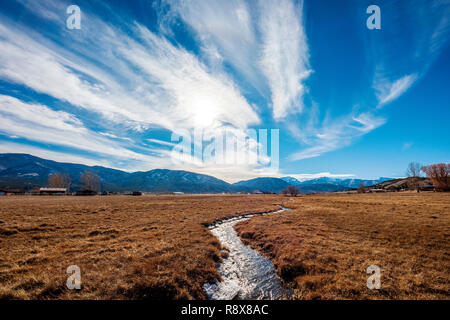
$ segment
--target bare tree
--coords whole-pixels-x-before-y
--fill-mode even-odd
[[[57,174],[50,175],[48,179],[48,184],[50,187],[59,188],[65,188],[70,189],[70,188],[72,184],[72,180],[68,174],[56,173]]]
[[[422,166],[422,170],[426,173],[427,177],[431,179],[433,184],[436,189],[444,191],[450,191],[450,163],[438,163],[440,164],[435,164],[427,166]]]
[[[363,182],[361,182],[358,188],[357,192],[360,193],[365,193],[366,191],[365,187]]]
[[[418,187],[419,185],[419,178],[421,174],[421,169],[422,165],[418,163],[414,162],[410,162],[408,166],[406,171],[406,175],[408,178],[407,182],[408,184],[409,189],[416,189],[419,191]]]
[[[96,192],[100,191],[100,180],[97,174],[96,174],[91,171],[86,170],[83,173],[80,180],[82,184],[82,188],[83,190],[87,190],[96,191]]]
[[[421,169],[422,165],[418,163],[414,162],[410,162],[406,171],[406,176],[408,177],[417,178],[415,177],[420,177],[421,173]]]
[[[68,175],[70,174],[63,174],[63,184],[64,188],[70,189],[72,186],[72,178]]]
[[[48,183],[49,187],[62,187],[62,175],[59,173],[51,175],[50,175],[48,179]]]
[[[300,192],[298,188],[298,187],[291,185],[290,185],[280,193],[287,195],[290,194],[292,196],[297,196]]]

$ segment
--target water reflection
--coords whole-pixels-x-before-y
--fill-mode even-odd
[[[278,299],[289,296],[289,292],[283,288],[280,280],[276,274],[275,269],[271,261],[261,255],[250,247],[243,244],[233,227],[237,223],[248,219],[256,215],[274,214],[283,212],[290,209],[282,207],[280,210],[259,214],[251,214],[232,218],[217,222],[209,227],[212,233],[216,236],[223,246],[229,249],[229,256],[219,265],[218,269],[222,277],[222,281],[214,284],[205,284],[204,288],[209,299],[218,300],[249,299]]]

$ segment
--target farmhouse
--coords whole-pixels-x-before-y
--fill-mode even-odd
[[[39,194],[42,195],[66,195],[67,193],[67,188],[40,188],[39,190]]]
[[[77,191],[75,195],[78,196],[93,196],[97,195],[97,192],[93,190],[81,190]]]
[[[423,191],[435,191],[435,187],[432,185],[422,185],[418,186],[417,190],[418,192]]]
[[[143,192],[139,191],[135,191],[131,192],[125,192],[125,195],[138,196],[142,196],[143,194]]]
[[[11,189],[8,188],[0,190],[0,195],[24,195],[25,193],[25,191],[24,190],[16,189]]]

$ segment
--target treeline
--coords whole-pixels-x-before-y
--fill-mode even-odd
[[[450,191],[450,163],[437,163],[439,164],[434,164],[426,166],[421,166],[421,169],[432,182],[435,188],[440,191]]]
[[[450,191],[450,163],[440,163],[423,166],[420,163],[412,162],[407,166],[406,175],[408,178],[408,189],[418,189],[421,181],[423,181],[423,174],[425,174],[428,179],[430,179],[436,191]],[[81,190],[86,191],[90,191],[101,192],[101,186],[99,176],[90,170],[87,170],[82,173],[80,178],[81,186]],[[67,188],[68,190],[72,188],[72,179],[67,173],[57,173],[56,174],[50,175],[48,179],[48,186],[56,188]],[[295,196],[300,193],[298,187],[291,185],[281,192],[281,194]],[[358,189],[358,192],[364,192],[366,187],[362,184]]]
[[[416,162],[410,162],[406,171],[406,182],[407,188],[403,189],[416,190],[418,191],[423,190],[446,191],[450,191],[450,163],[440,163],[424,166]],[[359,194],[367,191],[367,188],[362,182],[357,190]],[[401,188],[399,187],[392,188],[388,185],[387,189],[391,188],[391,190]],[[429,179],[428,185],[426,185],[426,179]]]
[[[420,164],[415,162],[411,162],[408,166],[406,171],[406,175],[409,180],[409,187],[412,189],[418,189],[420,180],[422,177],[423,172],[429,180],[430,179],[436,191],[450,191],[450,163],[440,163],[424,166]]]
[[[86,191],[92,191],[99,192],[101,188],[100,179],[98,175],[91,171],[87,170],[82,173],[80,178],[81,186],[81,190]],[[50,175],[48,179],[48,183],[49,187],[58,188],[64,188],[68,189],[68,190],[72,188],[72,178],[68,174],[64,173],[55,173],[57,174]]]
[[[291,185],[290,184],[287,188],[281,191],[281,194],[285,195],[296,196],[301,193],[298,187]]]

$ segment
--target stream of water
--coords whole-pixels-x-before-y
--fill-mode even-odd
[[[246,220],[254,216],[280,213],[290,209],[282,207],[279,210],[257,214],[250,214],[219,221],[213,224],[208,227],[221,243],[225,247],[229,249],[229,256],[219,265],[218,269],[222,277],[222,281],[212,284],[205,284],[204,288],[209,299],[218,300],[249,299],[247,300],[265,299],[269,299],[273,300],[288,297],[291,293],[283,288],[282,284],[275,272],[275,268],[270,260],[264,257],[248,246],[244,245],[234,229],[234,225],[239,222]]]

